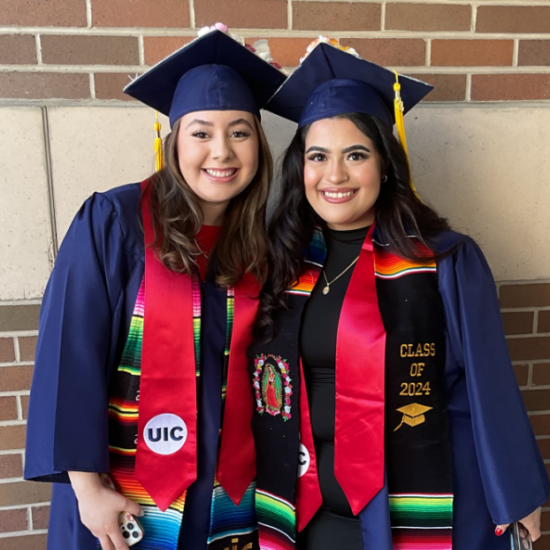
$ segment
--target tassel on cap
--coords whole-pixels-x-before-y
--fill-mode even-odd
[[[157,135],[155,139],[154,146],[156,162],[156,171],[160,170],[164,167],[163,148],[162,140],[160,132],[161,130],[161,125],[158,119],[158,111],[156,111],[156,120],[154,126],[155,131]]]
[[[410,185],[417,198],[421,200],[416,190],[413,182],[406,138],[404,122],[404,107],[400,92],[401,90],[401,85],[399,82],[399,77],[398,73],[394,71],[396,80],[393,87],[395,93],[394,104],[395,122],[399,140],[404,150],[409,168],[410,178]]]

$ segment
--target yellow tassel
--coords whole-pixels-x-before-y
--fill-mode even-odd
[[[399,140],[404,150],[409,168],[410,178],[410,184],[411,188],[418,199],[421,200],[416,190],[413,182],[406,138],[404,122],[404,105],[400,94],[401,86],[399,82],[399,77],[398,73],[394,71],[396,77],[396,81],[393,88],[395,93],[394,108],[396,127]]]
[[[155,131],[157,135],[155,139],[154,146],[156,162],[156,171],[161,170],[164,166],[163,150],[161,134],[160,133],[161,129],[161,125],[158,119],[158,110],[156,113],[156,120],[154,126]]]

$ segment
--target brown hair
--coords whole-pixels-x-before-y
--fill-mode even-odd
[[[249,186],[230,201],[225,214],[223,229],[213,251],[216,282],[223,287],[236,284],[246,272],[252,273],[261,284],[265,281],[267,239],[265,225],[265,211],[269,187],[272,176],[272,159],[268,143],[259,120],[254,116],[255,127],[259,137],[259,155],[258,170]],[[169,269],[176,272],[190,272],[196,265],[195,257],[200,253],[194,238],[202,226],[203,215],[198,199],[181,174],[178,161],[177,138],[180,123],[178,119],[165,141],[165,167],[150,178],[149,185],[153,185],[151,196],[151,212],[155,234],[153,245],[160,261]]]

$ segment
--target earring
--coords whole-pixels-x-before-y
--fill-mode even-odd
[[[385,176],[381,179],[381,183],[386,183],[388,179],[388,176],[387,175],[383,175]]]

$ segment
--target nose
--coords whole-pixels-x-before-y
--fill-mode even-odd
[[[220,161],[224,161],[230,159],[233,155],[233,151],[231,146],[231,142],[224,136],[218,136],[212,143],[212,150],[211,155],[214,160]]]
[[[344,163],[335,159],[327,165],[327,169],[325,173],[325,179],[331,183],[335,185],[345,183],[349,179]]]

